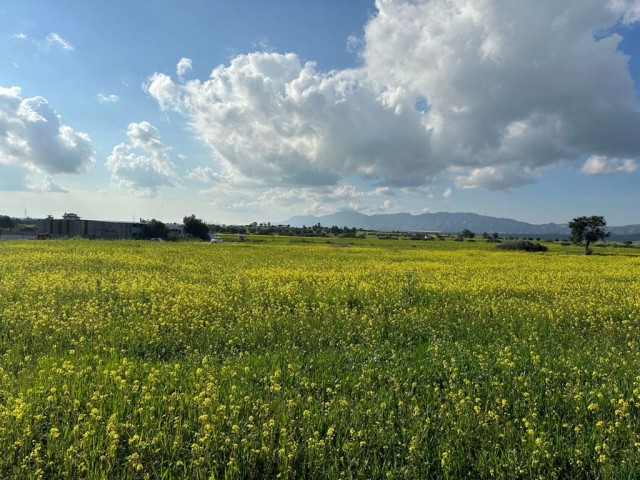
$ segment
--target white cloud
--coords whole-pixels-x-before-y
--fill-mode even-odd
[[[638,164],[634,159],[626,158],[610,158],[603,156],[594,155],[587,159],[587,160],[582,166],[580,172],[586,175],[598,175],[618,173],[634,173],[638,168]]]
[[[106,166],[110,170],[112,179],[116,184],[130,189],[135,193],[139,195],[151,196],[155,195],[161,186],[177,186],[177,177],[174,165],[169,158],[168,150],[161,142],[157,129],[148,122],[130,123],[127,132],[131,144],[122,143],[114,147],[106,162]],[[136,151],[145,152],[137,155]]]
[[[58,173],[83,173],[93,166],[95,162],[93,146],[90,137],[85,133],[75,131],[70,127],[61,123],[60,118],[43,97],[21,98],[21,88],[15,86],[8,88],[0,87],[0,160],[0,164],[20,166],[30,171],[53,174]]]
[[[536,2],[520,1],[507,2],[467,0],[450,1],[380,0],[376,2],[379,12],[368,24],[365,31],[366,48],[363,52],[368,75],[390,95],[392,105],[408,109],[416,97],[423,96],[430,105],[424,123],[432,134],[431,145],[434,156],[445,158],[449,166],[473,168],[468,180],[458,179],[461,185],[495,189],[508,189],[534,180],[536,168],[575,158],[586,152],[605,152],[610,155],[626,155],[640,152],[640,138],[637,134],[640,122],[633,82],[628,71],[628,58],[618,51],[620,36],[614,35],[595,41],[594,32],[613,27],[620,20],[628,17],[638,2],[625,2],[614,11],[602,0]]]
[[[472,169],[468,175],[459,175],[454,178],[454,182],[457,188],[466,189],[481,188],[491,191],[510,190],[516,187],[535,182],[538,177],[537,170],[526,167],[522,167],[518,165],[502,165],[500,166],[491,166]]]
[[[212,149],[214,162],[236,179],[252,179],[265,185],[296,186],[338,185],[350,175],[393,186],[425,186],[441,172],[467,172],[454,177],[457,187],[507,190],[535,181],[540,169],[587,155],[624,159],[640,156],[640,108],[628,66],[629,58],[619,51],[621,36],[613,30],[617,25],[638,22],[640,5],[636,0],[570,0],[501,2],[496,0],[376,0],[377,14],[368,21],[359,52],[363,60],[362,68],[319,73],[312,63],[302,63],[295,54],[259,53],[235,56],[228,65],[217,66],[207,80],[176,81],[159,72],[151,76],[145,88],[163,109],[174,110],[186,117],[197,136]]]
[[[363,46],[363,39],[354,35],[350,35],[347,39],[346,46],[346,50],[351,53],[360,53]]]
[[[187,178],[203,183],[216,183],[221,182],[226,183],[228,180],[222,175],[214,171],[209,167],[204,167],[200,166],[195,168],[188,172]]]
[[[302,64],[295,54],[255,53],[234,58],[229,66],[220,66],[213,71],[209,80],[177,83],[164,74],[157,73],[150,78],[147,89],[163,108],[172,109],[186,116],[197,134],[212,150],[224,169],[239,178],[251,178],[266,183],[286,185],[334,185],[341,175],[356,174],[394,184],[418,183],[436,170],[431,165],[420,162],[420,158],[428,148],[428,139],[416,112],[398,113],[382,104],[373,90],[366,86],[366,81],[361,72],[349,70],[331,73],[317,73],[312,63]]]
[[[450,198],[453,192],[453,190],[449,187],[445,189],[443,193],[443,198],[448,199]]]
[[[609,7],[615,14],[621,16],[622,23],[626,25],[630,25],[639,21],[640,19],[640,2],[637,0],[609,0]]]
[[[24,40],[28,38],[27,34],[21,32],[19,33],[13,34],[12,33],[11,38],[22,40]]]
[[[192,60],[188,58],[183,57],[179,61],[176,67],[176,72],[179,77],[182,77],[192,69]]]
[[[114,94],[107,94],[99,93],[97,96],[99,102],[102,103],[115,103],[119,102],[120,99],[118,95]]]
[[[56,46],[61,48],[64,50],[70,51],[74,50],[74,47],[57,33],[50,33],[45,40],[47,46],[49,47]]]
[[[69,191],[65,188],[60,185],[50,176],[46,175],[43,180],[41,184],[37,185],[30,185],[29,188],[32,191],[42,193],[68,193]]]
[[[383,213],[391,213],[395,211],[396,209],[395,204],[390,200],[385,200],[381,206],[377,209],[378,212]]]

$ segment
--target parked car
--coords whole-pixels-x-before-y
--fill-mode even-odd
[[[223,238],[222,238],[215,236],[213,238],[212,236],[210,242],[213,243],[222,243],[224,242]]]

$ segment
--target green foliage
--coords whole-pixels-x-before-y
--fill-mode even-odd
[[[16,227],[16,223],[14,219],[6,215],[0,215],[0,228],[11,229],[15,228]]]
[[[590,244],[599,240],[603,240],[610,234],[603,228],[606,226],[606,222],[603,216],[581,216],[573,219],[568,225],[571,230],[571,240],[577,244],[584,242],[585,248],[585,254],[591,254]]]
[[[508,241],[503,243],[499,243],[496,247],[497,249],[507,251],[514,251],[537,252],[544,252],[548,251],[548,247],[544,245],[526,240],[516,240],[512,241]]]
[[[185,216],[183,220],[184,226],[184,230],[185,234],[190,235],[195,238],[198,238],[204,241],[210,240],[209,233],[210,229],[202,220],[197,218],[193,214],[190,216]]]
[[[470,230],[465,228],[462,231],[460,234],[461,237],[471,239],[475,237],[475,233]]]
[[[166,240],[168,236],[169,230],[164,223],[155,219],[153,219],[147,223],[143,225],[143,238],[147,239],[156,238],[161,238]]]

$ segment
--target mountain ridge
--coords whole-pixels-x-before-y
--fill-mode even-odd
[[[458,233],[464,229],[468,229],[477,233],[487,232],[491,233],[496,232],[503,235],[538,235],[547,236],[551,235],[568,236],[571,232],[567,224],[546,223],[542,224],[533,224],[512,219],[488,216],[467,212],[447,212],[427,213],[415,215],[408,213],[381,214],[367,215],[355,211],[347,210],[320,216],[295,216],[287,220],[277,223],[296,227],[309,226],[319,223],[324,226],[344,226],[377,231],[416,231],[450,233]],[[612,236],[634,236],[640,238],[640,224],[606,227]]]

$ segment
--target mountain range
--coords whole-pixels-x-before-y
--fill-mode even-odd
[[[319,223],[324,226],[354,227],[365,230],[384,231],[411,231],[453,233],[459,233],[466,228],[478,234],[485,232],[491,233],[496,232],[503,235],[524,236],[568,236],[571,232],[566,224],[547,223],[543,224],[533,224],[506,218],[500,218],[470,213],[453,213],[443,212],[414,215],[406,213],[366,215],[353,211],[342,211],[322,216],[296,216],[278,223],[298,227],[315,225]],[[631,237],[640,239],[640,225],[634,225],[616,226],[606,227],[611,233],[612,238],[626,238]]]

